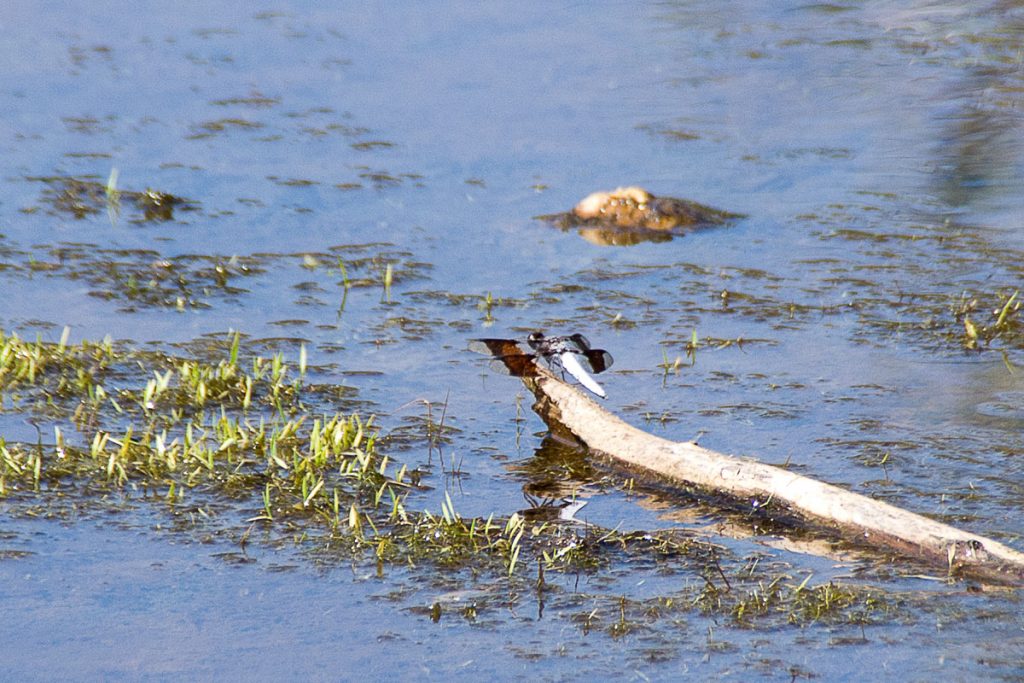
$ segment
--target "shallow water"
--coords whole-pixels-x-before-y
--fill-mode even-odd
[[[617,358],[604,380],[609,408],[656,433],[781,464],[1000,539],[1021,550],[1023,343],[1018,331],[968,351],[959,308],[977,298],[971,318],[980,325],[1024,282],[1021,10],[1001,4],[961,7],[671,2],[599,6],[518,4],[514,10],[464,4],[308,10],[302,3],[135,5],[13,2],[0,9],[0,145],[8,168],[0,185],[0,326],[28,337],[114,338],[167,347],[234,330],[295,355],[304,341],[312,364],[356,389],[389,430],[423,409],[414,400],[447,401],[447,419],[458,428],[443,456],[461,462],[458,478],[436,473],[420,504],[437,511],[447,490],[462,515],[511,515],[544,477],[539,418],[515,422],[520,386],[465,350],[469,337],[516,335],[535,328],[582,332]],[[1012,677],[1024,667],[1024,630],[1015,593],[975,597],[919,580],[872,575],[886,589],[942,593],[938,601],[910,607],[906,623],[867,630],[822,626],[767,634],[719,625],[701,616],[620,638],[580,632],[570,599],[539,618],[521,603],[489,612],[483,624],[431,618],[417,609],[452,591],[411,570],[381,580],[270,549],[252,565],[224,561],[231,547],[169,542],[156,511],[137,510],[122,525],[0,520],[13,553],[0,563],[14,619],[3,622],[9,669],[23,678],[302,677],[334,679],[383,672],[471,678],[522,672],[553,681],[591,675],[652,678],[808,674],[831,678],[858,677],[851,660],[878,662],[884,677]],[[628,184],[746,214],[741,222],[665,241],[603,248],[531,217],[566,210],[590,191]],[[647,530],[672,525],[689,504],[660,492],[629,493],[582,476],[588,522]],[[87,201],[81,218],[62,198],[70,177],[105,185],[113,167],[124,191],[159,190],[189,200],[161,222],[123,198],[119,214]],[[626,564],[587,591],[597,597],[656,594],[657,575]],[[844,573],[821,559],[776,550],[798,575]],[[35,442],[30,416],[7,412],[0,419],[4,439]],[[666,375],[657,365],[682,355],[695,329],[701,341],[693,364]],[[78,634],[100,623],[112,628],[107,641],[83,643]],[[132,658],[113,661],[103,652],[130,637]],[[134,295],[132,286],[168,274],[160,291]],[[360,284],[345,296],[337,259]],[[415,446],[403,459],[425,462],[426,449]],[[385,263],[394,264],[390,293],[383,286]],[[28,648],[46,635],[47,658]]]

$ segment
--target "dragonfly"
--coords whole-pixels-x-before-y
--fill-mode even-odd
[[[527,337],[526,344],[532,352],[525,352],[521,343],[515,340],[494,338],[474,339],[470,341],[469,350],[494,357],[496,361],[491,368],[521,377],[532,377],[538,374],[535,360],[541,359],[553,370],[560,370],[569,374],[590,391],[601,398],[606,398],[607,394],[591,374],[598,374],[608,369],[614,363],[611,354],[605,350],[592,348],[588,339],[580,333],[564,336],[546,336],[541,332],[533,332]]]

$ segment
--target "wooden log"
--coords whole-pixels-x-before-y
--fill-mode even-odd
[[[731,500],[734,507],[741,506],[785,518],[796,518],[812,526],[822,527],[857,545],[890,551],[943,568],[951,575],[969,576],[988,581],[1024,585],[1024,554],[994,540],[961,530],[908,511],[778,467],[709,450],[691,442],[677,442],[654,436],[630,425],[538,365],[531,373],[517,373],[537,398],[535,409],[553,430],[565,428],[590,449],[604,454],[614,463],[636,471],[656,475],[660,480]]]

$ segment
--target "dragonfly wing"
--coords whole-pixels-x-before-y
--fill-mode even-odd
[[[509,339],[487,338],[473,339],[469,341],[468,349],[476,353],[498,357],[513,354],[521,354],[522,350],[517,342]]]
[[[491,369],[502,374],[511,375],[517,377],[533,377],[538,376],[539,370],[535,361],[536,357],[529,354],[514,354],[500,357],[493,360],[490,364]]]
[[[578,359],[579,354],[568,352],[560,354],[559,361],[563,368],[586,388],[596,395],[606,399],[607,395],[603,389],[586,371],[580,363]]]
[[[468,347],[473,352],[494,357],[489,367],[497,373],[522,377],[531,377],[537,375],[537,367],[535,363],[535,355],[522,353],[522,349],[516,341],[507,339],[485,338],[470,340]]]

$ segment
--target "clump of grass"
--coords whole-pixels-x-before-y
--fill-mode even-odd
[[[1018,289],[1009,294],[1002,292],[996,294],[996,302],[987,306],[981,303],[977,297],[970,297],[963,295],[953,311],[955,317],[963,326],[962,346],[968,349],[978,349],[989,346],[995,342],[1001,342],[1004,346],[1019,347],[1024,346],[1024,326],[1020,318],[1021,303]]]
[[[804,627],[814,624],[853,625],[862,628],[860,638],[864,638],[864,627],[901,617],[905,612],[903,602],[889,598],[880,591],[863,587],[842,585],[830,582],[814,586],[793,585],[780,576],[770,579],[759,577],[752,581],[734,575],[732,588],[721,581],[708,581],[700,588],[639,600],[609,595],[588,596],[588,609],[571,617],[584,635],[599,627],[614,639],[652,628],[659,622],[674,624],[687,613],[697,610],[705,615],[726,620],[717,622],[745,629],[776,629],[789,626]]]
[[[484,315],[483,323],[485,327],[493,324],[495,320],[493,316],[494,299],[491,292],[488,291],[481,301],[477,305],[478,310],[482,311]]]
[[[13,502],[72,496],[88,497],[120,490],[157,491],[160,497],[180,507],[192,498],[220,505],[226,498],[238,503],[237,525],[257,523],[302,529],[352,549],[372,549],[379,559],[459,565],[478,564],[485,555],[508,574],[515,573],[526,526],[516,515],[500,521],[462,518],[447,497],[439,516],[407,511],[407,497],[418,489],[417,475],[378,450],[380,434],[373,419],[354,414],[315,415],[305,401],[317,401],[320,390],[302,379],[309,372],[301,349],[297,377],[291,380],[292,368],[280,353],[268,358],[243,353],[240,334],[232,334],[224,357],[217,359],[182,358],[121,348],[112,342],[67,344],[66,334],[58,345],[0,333],[0,394],[11,409],[46,413],[53,421],[54,442],[32,444],[0,442],[0,495]]]
[[[781,575],[746,576],[734,586],[705,574],[705,585],[692,593],[691,604],[707,614],[725,614],[730,616],[734,624],[746,628],[790,624],[803,626],[814,623],[847,623],[866,624],[882,622],[901,612],[901,604],[877,589],[856,585],[847,585],[830,582],[809,586],[810,575],[802,583],[794,585]]]

